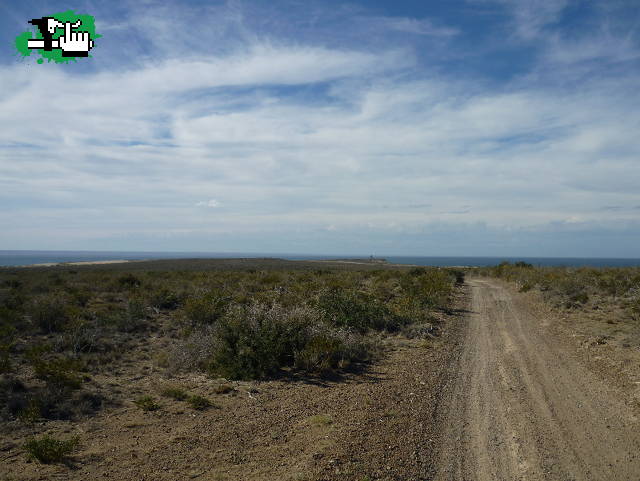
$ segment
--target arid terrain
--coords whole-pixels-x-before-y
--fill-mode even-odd
[[[150,311],[129,330],[130,316],[109,323],[103,332],[120,352],[95,347],[76,356],[95,364],[83,367],[81,387],[69,392],[70,399],[85,404],[100,398],[100,407],[71,410],[69,416],[6,405],[0,445],[0,478],[10,480],[62,479],[237,480],[630,480],[640,478],[640,329],[627,310],[605,296],[562,307],[533,285],[524,290],[519,282],[486,277],[493,272],[470,272],[465,283],[442,280],[443,271],[332,263],[317,271],[317,264],[258,261],[250,266],[239,260],[211,262],[187,261],[148,264],[80,266],[70,274],[67,267],[41,269],[34,280],[18,269],[5,272],[5,305],[17,289],[41,297],[39,278],[72,292],[93,281],[89,300],[72,311],[89,326],[107,312],[127,313],[126,303],[138,298]],[[196,323],[204,297],[179,291],[185,282],[198,292],[203,285],[235,289],[234,302],[251,304],[255,299],[283,306],[279,313],[296,322],[296,302],[322,313],[327,288],[334,285],[366,297],[328,298],[352,309],[362,309],[358,299],[384,299],[390,309],[366,311],[365,318],[380,316],[381,326],[359,327],[362,338],[345,337],[340,329],[324,332],[323,354],[339,345],[354,358],[350,366],[328,365],[321,373],[308,363],[285,364],[276,374],[248,371],[249,380],[218,376],[212,368],[174,366],[176,346],[217,349],[217,344],[198,344],[194,333],[207,337],[210,327]],[[62,355],[71,357],[64,330],[45,333],[33,330],[13,338],[3,389],[40,393],[52,380],[37,374],[43,362],[56,363]],[[42,463],[27,454],[25,441],[44,437],[77,440],[73,450],[59,462]],[[156,298],[167,289],[179,296],[174,307],[162,307]],[[365,341],[376,352],[365,358],[345,348]],[[237,315],[232,308],[213,324],[233,326]],[[334,316],[316,321],[326,329],[337,329]],[[51,352],[28,347],[45,343],[55,347]],[[318,338],[311,337],[303,351],[308,353]],[[24,300],[25,318],[31,319],[30,303]],[[44,362],[33,361],[34,352],[44,352]],[[355,315],[349,336],[363,319]],[[407,304],[414,298],[423,299],[420,304]],[[190,400],[207,400],[201,407]]]
[[[512,292],[502,282],[488,279],[471,280],[472,306],[460,351],[453,367],[455,373],[446,389],[445,402],[448,412],[443,419],[437,479],[448,480],[568,480],[636,480],[640,474],[640,437],[637,396],[629,398],[608,379],[601,379],[584,364],[568,336],[553,330],[553,313],[539,311],[540,307],[525,295]],[[628,360],[638,362],[637,350]]]

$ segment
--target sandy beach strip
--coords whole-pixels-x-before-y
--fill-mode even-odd
[[[113,260],[91,261],[65,262],[55,262],[34,264],[15,266],[16,267],[42,267],[65,266],[73,266],[92,265],[115,264],[133,262],[132,260]]]

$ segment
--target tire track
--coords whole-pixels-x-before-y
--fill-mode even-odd
[[[496,281],[475,279],[470,282],[472,289],[472,312],[469,316],[460,354],[452,367],[452,379],[445,389],[444,397],[446,408],[440,420],[443,433],[435,480],[599,480],[616,481],[640,480],[640,428],[638,421],[620,399],[618,394],[565,352],[561,340],[544,335],[541,320],[537,319],[517,296],[513,296]]]

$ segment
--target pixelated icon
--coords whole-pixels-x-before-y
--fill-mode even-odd
[[[37,26],[43,38],[41,39],[29,39],[27,44],[29,49],[42,49],[45,51],[51,51],[54,49],[61,49],[63,57],[88,57],[88,53],[94,44],[88,32],[76,32],[72,29],[77,29],[81,24],[80,19],[74,23],[68,22],[62,23],[51,17],[45,17],[37,19],[33,19],[28,23]],[[64,33],[56,39],[52,39],[58,28],[64,29]]]

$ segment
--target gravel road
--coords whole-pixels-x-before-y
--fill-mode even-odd
[[[581,480],[640,480],[640,426],[631,409],[622,402],[619,394],[583,366],[563,339],[551,335],[546,328],[548,321],[536,317],[521,296],[513,296],[498,280],[472,279],[472,312],[469,316],[464,337],[454,361],[451,379],[444,389],[441,420],[441,445],[436,466],[435,480]]]

